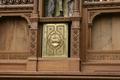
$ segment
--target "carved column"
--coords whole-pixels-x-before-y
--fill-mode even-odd
[[[37,14],[38,12],[38,5],[39,1],[38,0],[34,0],[33,4],[34,2],[33,13],[33,14]]]
[[[37,71],[37,39],[38,31],[37,33],[38,27],[38,22],[34,19],[36,18],[31,18],[32,22],[31,20],[30,34],[30,53],[31,55],[28,60],[27,65],[27,70],[30,71]]]
[[[33,6],[34,4],[33,9],[30,19],[30,23],[31,21],[30,26],[30,52],[31,56],[28,58],[27,67],[26,67],[28,71],[37,71],[37,65],[38,67],[37,62],[37,58],[38,48],[37,50],[38,46],[38,43],[37,45],[38,41],[38,0],[33,0],[33,4],[34,2]]]
[[[38,54],[37,50],[38,52],[37,47],[38,47],[37,44],[38,40],[37,42],[38,38],[38,12],[36,11],[34,12],[33,10],[33,14],[31,16],[30,21],[31,19],[30,32],[30,53],[31,55],[29,59],[28,58],[27,69],[29,71],[37,71],[37,52]],[[35,1],[37,0],[33,0]]]
[[[38,9],[39,13],[39,17],[43,17],[43,14],[45,14],[45,8],[44,3],[45,5],[44,1],[46,0],[39,0],[39,4]]]
[[[79,58],[80,56],[79,57],[80,51],[80,16],[79,11],[80,13],[79,8],[79,0],[74,0],[74,5],[73,16],[72,20],[71,33],[71,57],[75,58]]]
[[[37,50],[38,52],[37,47],[38,47],[37,44],[38,40],[37,42],[38,38],[38,11],[35,11],[34,13],[34,10],[31,16],[30,21],[31,19],[30,32],[30,53],[31,55],[29,59],[28,58],[27,69],[29,71],[37,71],[37,52],[38,54]],[[33,0],[35,1],[37,0]]]
[[[38,52],[37,47],[38,47],[37,44],[38,40],[37,42],[38,38],[38,0],[34,0],[33,12],[32,12],[30,20],[31,20],[30,31],[30,53],[31,55],[28,61],[27,66],[27,70],[30,71],[37,71],[37,50]]]
[[[34,0],[33,12],[31,16],[31,21],[30,34],[30,50],[31,54],[33,57],[37,57],[37,44],[38,30],[38,0]]]
[[[30,52],[32,57],[36,57],[37,55],[37,33],[38,27],[37,29],[38,25],[37,22],[32,22],[30,30],[30,42],[31,40],[30,45]]]

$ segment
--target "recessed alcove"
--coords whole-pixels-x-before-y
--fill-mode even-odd
[[[102,13],[98,15],[93,19],[92,25],[89,27],[88,25],[88,30],[89,32],[88,37],[88,41],[90,45],[88,51],[87,49],[86,57],[86,61],[83,65],[83,67],[82,67],[85,72],[114,72],[120,71],[119,66],[120,68],[120,17],[119,13]]]
[[[92,39],[91,43],[92,43],[91,45],[93,50],[120,50],[120,18],[119,14],[115,13],[117,14],[113,13],[115,14],[103,14],[98,16],[93,20],[93,24],[91,33]]]
[[[28,47],[29,37],[29,32],[27,22],[26,20],[20,17],[2,17],[0,20],[0,38],[1,36],[0,41],[0,52],[28,52],[29,50],[28,51],[29,47],[28,49],[29,45]]]
[[[29,56],[30,56],[29,47],[29,29],[27,20],[25,20],[25,19],[21,17],[8,16],[4,16],[0,18],[0,71],[25,71],[26,69],[26,61]]]

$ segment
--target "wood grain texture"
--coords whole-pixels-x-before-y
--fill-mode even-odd
[[[120,35],[119,37],[120,31],[119,33],[120,29],[120,26],[119,28],[120,22],[120,16],[116,15],[112,14],[114,15],[108,14],[110,15],[105,15],[97,17],[94,21],[94,26],[92,28],[92,48],[96,50],[119,50],[120,48],[120,44],[119,39],[120,41]]]
[[[120,50],[120,16],[118,15],[114,15],[112,18],[112,46],[114,50]]]
[[[1,26],[0,24],[0,37],[1,35],[0,42],[0,51],[11,52],[26,52],[28,51],[29,43],[28,45],[29,41],[29,35],[28,37],[29,33],[27,25],[27,23],[24,19],[17,17],[16,18],[12,17],[4,17],[0,22]]]

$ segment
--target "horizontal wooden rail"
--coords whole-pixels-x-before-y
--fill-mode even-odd
[[[34,0],[0,0],[0,5],[13,5],[26,4],[33,4]]]
[[[118,1],[120,0],[85,0],[85,2],[111,2],[112,1],[113,2]]]

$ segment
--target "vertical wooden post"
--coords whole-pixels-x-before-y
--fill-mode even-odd
[[[74,4],[73,13],[73,17],[80,17],[79,9],[80,5],[80,0],[74,0]]]
[[[81,16],[80,11],[81,13],[81,7],[80,9],[82,0],[74,0],[74,5],[73,16],[72,20],[71,33],[71,57],[74,58],[79,59],[79,71],[81,71],[81,62],[80,49],[80,30],[81,20]]]
[[[73,0],[75,1],[74,4],[74,8],[73,12],[74,10],[73,16],[71,30],[71,57],[78,58],[79,58],[80,50],[80,16],[79,12],[80,14],[79,7],[79,0]]]
[[[80,0],[79,3],[79,7],[80,13],[80,17],[82,17],[82,13],[83,5],[84,0]]]
[[[33,14],[37,14],[38,12],[38,3],[39,1],[38,0],[34,0],[33,3]]]
[[[39,13],[39,17],[43,17],[44,15],[42,14],[45,14],[44,10],[45,12],[44,8],[45,10],[44,1],[46,0],[39,0],[39,4],[38,9]]]
[[[38,45],[37,44],[38,40],[37,42],[38,38],[38,0],[34,0],[33,12],[32,12],[30,20],[31,20],[30,29],[30,53],[31,55],[28,61],[27,68],[28,71],[37,71],[37,52],[38,54],[37,50],[38,51],[37,49]]]
[[[37,21],[33,21],[31,22],[30,33],[30,53],[31,55],[29,59],[28,58],[27,69],[29,71],[37,71],[37,37],[38,31],[37,33],[38,26]]]
[[[37,39],[38,35],[37,37],[38,32],[37,34],[38,26],[37,22],[33,22],[31,23],[30,34],[30,42],[31,40],[30,45],[30,52],[32,57],[37,57]]]
[[[38,0],[34,0],[34,1],[33,5],[34,4],[33,8],[33,12],[31,16],[31,21],[30,34],[30,42],[31,40],[30,49],[31,55],[35,57],[37,56],[37,39],[38,35],[37,37],[38,31],[38,3],[39,1]]]

